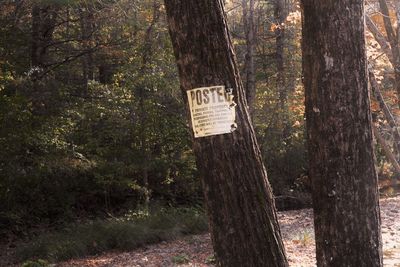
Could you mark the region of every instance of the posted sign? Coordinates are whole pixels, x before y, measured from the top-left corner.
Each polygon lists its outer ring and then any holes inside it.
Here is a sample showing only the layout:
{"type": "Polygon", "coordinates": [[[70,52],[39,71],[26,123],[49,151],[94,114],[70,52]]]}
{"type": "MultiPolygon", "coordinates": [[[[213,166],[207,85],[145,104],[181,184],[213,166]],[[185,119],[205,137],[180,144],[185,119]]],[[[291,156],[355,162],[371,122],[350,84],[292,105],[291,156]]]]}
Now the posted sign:
{"type": "Polygon", "coordinates": [[[189,105],[191,116],[192,125],[195,138],[221,134],[230,133],[234,131],[237,127],[235,120],[235,109],[236,105],[233,101],[233,96],[231,91],[225,90],[225,86],[215,86],[211,87],[205,87],[192,89],[187,91],[189,105]]]}

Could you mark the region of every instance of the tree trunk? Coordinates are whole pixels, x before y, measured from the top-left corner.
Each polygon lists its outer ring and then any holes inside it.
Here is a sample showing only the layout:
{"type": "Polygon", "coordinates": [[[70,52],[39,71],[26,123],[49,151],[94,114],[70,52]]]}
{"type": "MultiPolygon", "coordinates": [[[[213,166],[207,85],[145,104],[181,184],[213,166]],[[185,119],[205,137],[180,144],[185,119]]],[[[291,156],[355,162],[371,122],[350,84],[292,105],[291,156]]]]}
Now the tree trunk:
{"type": "Polygon", "coordinates": [[[276,0],[274,14],[277,27],[276,27],[275,31],[276,51],[275,56],[277,76],[276,81],[276,86],[279,97],[277,104],[277,107],[279,107],[279,112],[277,117],[276,117],[279,122],[283,124],[281,139],[287,142],[292,130],[292,124],[289,120],[288,99],[288,88],[286,82],[285,75],[286,77],[285,68],[285,41],[286,35],[284,22],[285,22],[287,15],[287,11],[286,0],[276,0]]]}
{"type": "Polygon", "coordinates": [[[245,77],[245,87],[247,103],[250,115],[253,115],[256,96],[255,66],[254,59],[255,42],[254,7],[254,0],[242,0],[243,16],[244,25],[246,40],[245,71],[244,69],[245,77]],[[249,2],[249,5],[246,3],[249,2]]]}
{"type": "Polygon", "coordinates": [[[368,70],[369,74],[369,78],[371,86],[371,89],[373,94],[378,101],[379,105],[385,116],[385,118],[389,125],[391,129],[391,131],[393,135],[393,149],[397,155],[397,160],[399,159],[400,145],[400,134],[397,127],[397,124],[389,108],[384,100],[378,83],[372,70],[373,69],[368,70]]]}
{"type": "Polygon", "coordinates": [[[54,32],[57,14],[56,13],[56,8],[51,6],[43,6],[39,4],[35,4],[32,8],[32,12],[31,47],[31,64],[33,68],[45,68],[47,61],[47,50],[49,46],[53,39],[53,32],[54,32]]]}
{"type": "Polygon", "coordinates": [[[373,124],[373,132],[378,144],[379,144],[383,151],[388,161],[390,162],[397,173],[398,174],[400,174],[400,166],[395,156],[392,152],[389,145],[387,143],[383,136],[380,134],[379,129],[375,126],[373,124]]]}
{"type": "Polygon", "coordinates": [[[31,67],[37,67],[40,65],[40,61],[39,56],[40,52],[39,47],[40,49],[40,20],[41,22],[40,13],[40,7],[36,5],[35,4],[32,8],[32,18],[31,39],[32,37],[31,44],[31,67]]]}
{"type": "MultiPolygon", "coordinates": [[[[295,92],[297,83],[298,73],[296,54],[298,54],[298,50],[297,46],[298,40],[296,30],[287,30],[284,34],[285,43],[286,43],[287,50],[286,54],[289,62],[293,62],[295,64],[291,64],[290,69],[287,69],[286,74],[286,79],[285,84],[286,90],[289,94],[295,92]]],[[[289,13],[297,10],[297,0],[285,0],[285,13],[284,22],[286,22],[289,13]]]]}
{"type": "Polygon", "coordinates": [[[275,5],[275,10],[274,14],[277,26],[275,30],[276,40],[276,60],[277,82],[277,87],[279,94],[279,99],[280,107],[283,111],[287,102],[288,93],[285,84],[284,51],[285,29],[283,24],[285,20],[286,16],[285,4],[284,0],[276,0],[275,5]]]}
{"type": "Polygon", "coordinates": [[[92,6],[89,4],[82,7],[79,11],[80,15],[81,37],[83,45],[83,50],[88,51],[82,58],[82,72],[84,88],[83,95],[86,96],[88,95],[88,82],[94,78],[94,70],[92,46],[93,41],[94,27],[94,11],[92,6]]]}
{"type": "MultiPolygon", "coordinates": [[[[139,101],[138,112],[138,117],[140,128],[140,148],[142,155],[142,161],[141,166],[143,187],[144,205],[145,210],[148,211],[150,202],[151,195],[151,191],[149,187],[149,162],[151,161],[151,157],[149,149],[149,143],[147,138],[146,128],[149,120],[148,111],[145,104],[146,94],[146,83],[139,83],[138,97],[139,101]]],[[[145,32],[143,43],[142,61],[140,70],[138,80],[144,80],[143,76],[150,70],[149,65],[153,62],[151,62],[153,50],[153,35],[154,29],[160,17],[160,7],[159,3],[155,0],[153,3],[153,13],[152,20],[145,32]]]]}
{"type": "Polygon", "coordinates": [[[392,52],[389,44],[385,36],[382,34],[377,26],[372,20],[369,16],[366,16],[366,24],[369,30],[372,34],[374,37],[374,38],[379,44],[382,50],[386,55],[392,64],[393,65],[394,65],[392,52]]]}
{"type": "Polygon", "coordinates": [[[31,92],[27,95],[32,103],[32,110],[34,114],[44,114],[46,111],[46,107],[44,103],[45,99],[45,92],[46,88],[40,87],[38,81],[45,75],[43,75],[48,67],[49,61],[48,48],[53,41],[53,34],[55,29],[57,14],[57,8],[51,5],[45,5],[38,3],[32,4],[31,16],[32,14],[31,23],[31,56],[31,69],[29,72],[30,77],[33,82],[31,92]]]}
{"type": "Polygon", "coordinates": [[[217,260],[221,266],[238,267],[247,266],[251,267],[266,266],[288,266],[283,246],[271,189],[267,180],[266,170],[263,165],[259,149],[246,105],[245,94],[239,74],[223,8],[222,0],[165,0],[170,33],[178,67],[182,92],[185,97],[187,90],[207,86],[224,85],[233,89],[234,99],[237,104],[236,109],[237,130],[231,133],[197,138],[193,138],[193,144],[197,165],[201,175],[210,225],[212,240],[217,260]]]}
{"type": "Polygon", "coordinates": [[[382,14],[387,38],[391,48],[392,56],[392,63],[395,75],[395,79],[394,88],[397,92],[398,104],[400,108],[400,48],[399,41],[400,43],[399,37],[396,33],[392,24],[390,17],[388,6],[386,0],[379,0],[380,9],[382,14]]]}
{"type": "Polygon", "coordinates": [[[310,176],[312,182],[317,261],[318,266],[382,266],[382,246],[380,230],[379,196],[372,141],[371,116],[369,104],[367,66],[364,35],[364,8],[362,0],[353,1],[345,0],[303,0],[303,69],[306,98],[306,117],[307,121],[310,176]]]}
{"type": "Polygon", "coordinates": [[[398,42],[400,42],[400,2],[398,1],[394,1],[395,7],[397,27],[397,34],[398,42]]]}

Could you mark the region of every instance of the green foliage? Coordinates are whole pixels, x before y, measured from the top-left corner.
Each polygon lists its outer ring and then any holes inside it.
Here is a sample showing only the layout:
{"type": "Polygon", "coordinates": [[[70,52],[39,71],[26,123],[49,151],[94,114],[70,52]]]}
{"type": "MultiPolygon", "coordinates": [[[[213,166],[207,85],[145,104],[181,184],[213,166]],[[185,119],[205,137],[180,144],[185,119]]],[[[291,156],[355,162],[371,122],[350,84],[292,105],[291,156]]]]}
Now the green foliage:
{"type": "Polygon", "coordinates": [[[178,254],[180,255],[176,255],[172,257],[172,262],[176,264],[185,264],[189,263],[190,260],[188,255],[184,254],[178,254]]]}
{"type": "Polygon", "coordinates": [[[314,243],[315,241],[314,233],[313,230],[307,229],[303,231],[297,234],[297,235],[293,240],[293,241],[295,244],[299,244],[303,246],[308,246],[314,243]]]}
{"type": "MultiPolygon", "coordinates": [[[[81,99],[76,99],[68,105],[55,105],[59,110],[37,110],[29,97],[0,95],[0,119],[2,126],[0,130],[0,144],[3,148],[0,153],[0,206],[6,217],[11,220],[24,221],[34,224],[40,221],[54,222],[61,218],[72,218],[75,214],[83,212],[112,211],[117,205],[125,209],[140,204],[143,188],[141,173],[145,163],[149,174],[149,184],[154,196],[160,201],[168,203],[199,203],[199,188],[193,156],[189,147],[189,142],[180,112],[181,108],[180,103],[175,103],[177,110],[166,116],[163,101],[172,101],[174,99],[146,100],[146,126],[136,124],[137,102],[132,92],[124,87],[92,83],[88,89],[93,100],[88,102],[81,99]],[[141,130],[145,132],[145,151],[149,155],[144,161],[143,148],[139,138],[141,130]]],[[[17,86],[29,92],[30,83],[17,86]]],[[[58,95],[69,94],[68,88],[62,88],[58,95]]]]}
{"type": "Polygon", "coordinates": [[[35,258],[43,258],[52,261],[56,261],[96,254],[111,249],[116,249],[121,251],[130,250],[144,245],[177,238],[177,237],[188,234],[198,234],[207,231],[208,226],[206,218],[204,214],[201,210],[185,208],[175,209],[160,209],[150,212],[149,216],[133,218],[129,215],[129,219],[123,217],[119,219],[111,219],[107,221],[95,221],[85,224],[70,227],[61,232],[47,234],[20,248],[17,252],[19,259],[23,260],[35,258]]]}
{"type": "MultiPolygon", "coordinates": [[[[255,120],[256,131],[267,170],[269,180],[273,188],[275,195],[287,194],[294,186],[295,179],[307,173],[308,164],[307,159],[307,154],[305,140],[305,125],[303,117],[303,107],[298,108],[298,103],[302,103],[303,94],[299,90],[297,95],[292,96],[287,105],[284,109],[268,107],[262,107],[270,109],[268,113],[259,113],[255,120]]],[[[271,105],[276,107],[276,103],[267,101],[267,105],[271,105]]]]}
{"type": "Polygon", "coordinates": [[[82,195],[80,190],[84,191],[90,189],[93,193],[100,188],[93,183],[94,177],[88,171],[93,167],[91,162],[79,160],[76,155],[70,148],[70,142],[67,135],[72,128],[69,118],[49,116],[40,116],[34,113],[32,102],[22,96],[11,96],[1,95],[0,100],[0,120],[2,126],[0,130],[0,144],[3,149],[0,152],[0,207],[5,217],[11,220],[8,224],[12,226],[22,221],[26,224],[33,224],[44,219],[56,219],[60,217],[66,217],[82,195]]]}
{"type": "Polygon", "coordinates": [[[27,261],[22,264],[21,267],[48,267],[49,265],[49,263],[47,261],[39,259],[40,260],[34,261],[27,261]]]}
{"type": "Polygon", "coordinates": [[[39,259],[40,260],[34,261],[29,261],[25,262],[20,266],[23,267],[45,267],[49,266],[49,263],[47,261],[39,259]]]}
{"type": "MultiPolygon", "coordinates": [[[[42,15],[35,18],[42,28],[49,29],[49,40],[33,40],[33,19],[32,5],[15,1],[0,1],[0,225],[0,236],[11,229],[18,234],[35,225],[52,226],[82,218],[105,217],[110,214],[118,216],[138,207],[145,207],[148,193],[152,203],[167,206],[198,206],[202,201],[201,186],[189,137],[185,110],[180,90],[174,54],[170,41],[161,1],[138,1],[116,0],[103,1],[59,0],[43,0],[35,2],[43,7],[42,15]],[[40,52],[42,63],[33,67],[33,45],[46,46],[40,52]]],[[[286,39],[287,63],[295,67],[285,69],[289,91],[289,99],[284,108],[276,108],[279,93],[276,84],[277,65],[268,56],[275,47],[275,41],[261,42],[256,62],[257,97],[255,122],[258,138],[275,193],[282,193],[290,187],[296,177],[305,172],[304,123],[301,110],[295,108],[302,105],[301,87],[296,79],[300,63],[297,28],[291,25],[294,36],[286,39]],[[292,126],[299,122],[301,126],[292,126]]],[[[241,66],[245,55],[245,41],[234,38],[241,66]]],[[[264,14],[267,22],[259,28],[269,29],[273,9],[267,8],[264,14]]],[[[229,16],[232,21],[243,21],[235,10],[229,16]]],[[[273,33],[262,31],[263,39],[270,40],[273,33]]],[[[244,36],[242,26],[232,29],[244,36]]]]}
{"type": "Polygon", "coordinates": [[[97,1],[45,0],[41,2],[59,15],[56,19],[67,17],[71,22],[58,24],[52,36],[55,47],[51,42],[45,58],[51,67],[31,67],[30,59],[32,15],[30,5],[21,5],[16,13],[13,1],[0,2],[0,34],[0,148],[0,216],[1,234],[11,228],[17,232],[25,231],[26,227],[41,224],[45,225],[72,220],[82,216],[103,216],[108,213],[119,214],[143,204],[145,192],[150,192],[153,201],[168,205],[190,204],[197,205],[201,200],[200,185],[185,121],[185,114],[180,95],[174,59],[165,23],[157,23],[154,27],[155,37],[151,39],[151,52],[145,63],[142,56],[149,45],[141,41],[148,29],[148,21],[153,15],[153,6],[148,3],[132,3],[128,1],[97,1]],[[74,57],[87,47],[88,43],[82,39],[81,28],[87,12],[96,9],[94,36],[103,43],[102,48],[92,53],[93,63],[93,80],[82,83],[82,56],[74,57]],[[148,185],[144,182],[143,171],[147,172],[148,185]],[[100,73],[100,67],[107,70],[107,75],[100,73]],[[129,36],[133,31],[137,36],[129,36]]]}
{"type": "Polygon", "coordinates": [[[211,255],[207,257],[205,261],[206,264],[216,264],[216,260],[215,255],[211,255]]]}

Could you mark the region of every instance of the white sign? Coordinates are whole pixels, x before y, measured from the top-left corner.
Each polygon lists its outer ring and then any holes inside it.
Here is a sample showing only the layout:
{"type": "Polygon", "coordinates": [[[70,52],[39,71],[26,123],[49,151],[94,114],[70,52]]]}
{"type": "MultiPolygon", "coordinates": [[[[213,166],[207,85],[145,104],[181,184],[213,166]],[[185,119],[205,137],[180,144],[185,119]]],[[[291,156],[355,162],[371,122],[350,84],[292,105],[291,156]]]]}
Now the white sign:
{"type": "Polygon", "coordinates": [[[192,89],[187,91],[189,105],[191,116],[192,125],[195,138],[221,134],[230,133],[237,129],[237,125],[235,122],[235,109],[236,105],[233,100],[232,89],[225,90],[225,86],[215,86],[211,87],[205,87],[192,89]]]}

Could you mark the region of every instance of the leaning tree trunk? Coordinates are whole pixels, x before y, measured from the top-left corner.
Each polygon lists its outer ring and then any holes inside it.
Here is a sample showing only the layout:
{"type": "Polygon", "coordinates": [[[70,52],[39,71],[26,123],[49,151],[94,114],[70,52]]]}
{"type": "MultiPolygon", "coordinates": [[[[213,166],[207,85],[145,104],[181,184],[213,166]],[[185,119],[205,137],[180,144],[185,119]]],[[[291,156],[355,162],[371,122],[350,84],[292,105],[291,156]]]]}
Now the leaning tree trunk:
{"type": "Polygon", "coordinates": [[[306,112],[310,169],[310,177],[312,182],[317,260],[318,266],[382,266],[382,256],[380,226],[379,199],[372,141],[371,118],[369,103],[367,65],[365,52],[363,0],[303,0],[303,67],[306,96],[306,112]]]}
{"type": "Polygon", "coordinates": [[[237,130],[231,133],[197,138],[193,138],[193,144],[197,165],[202,177],[202,181],[210,225],[213,244],[217,260],[221,266],[249,266],[253,267],[262,266],[288,266],[279,229],[272,193],[262,161],[259,149],[246,105],[244,90],[239,75],[223,9],[223,0],[165,0],[170,33],[178,67],[182,91],[185,97],[187,90],[195,88],[219,85],[224,85],[233,89],[234,99],[237,104],[236,109],[237,130]]]}
{"type": "Polygon", "coordinates": [[[400,174],[400,166],[395,156],[392,152],[384,137],[380,134],[379,129],[375,126],[373,124],[373,132],[377,142],[380,146],[382,149],[387,160],[390,162],[397,173],[398,174],[400,174]]]}
{"type": "Polygon", "coordinates": [[[385,118],[390,127],[391,131],[393,135],[393,149],[395,152],[397,156],[397,160],[399,159],[400,145],[400,134],[395,119],[386,103],[383,98],[382,94],[381,93],[380,87],[372,70],[373,69],[368,69],[370,83],[372,92],[379,104],[379,105],[385,116],[385,118]]]}

